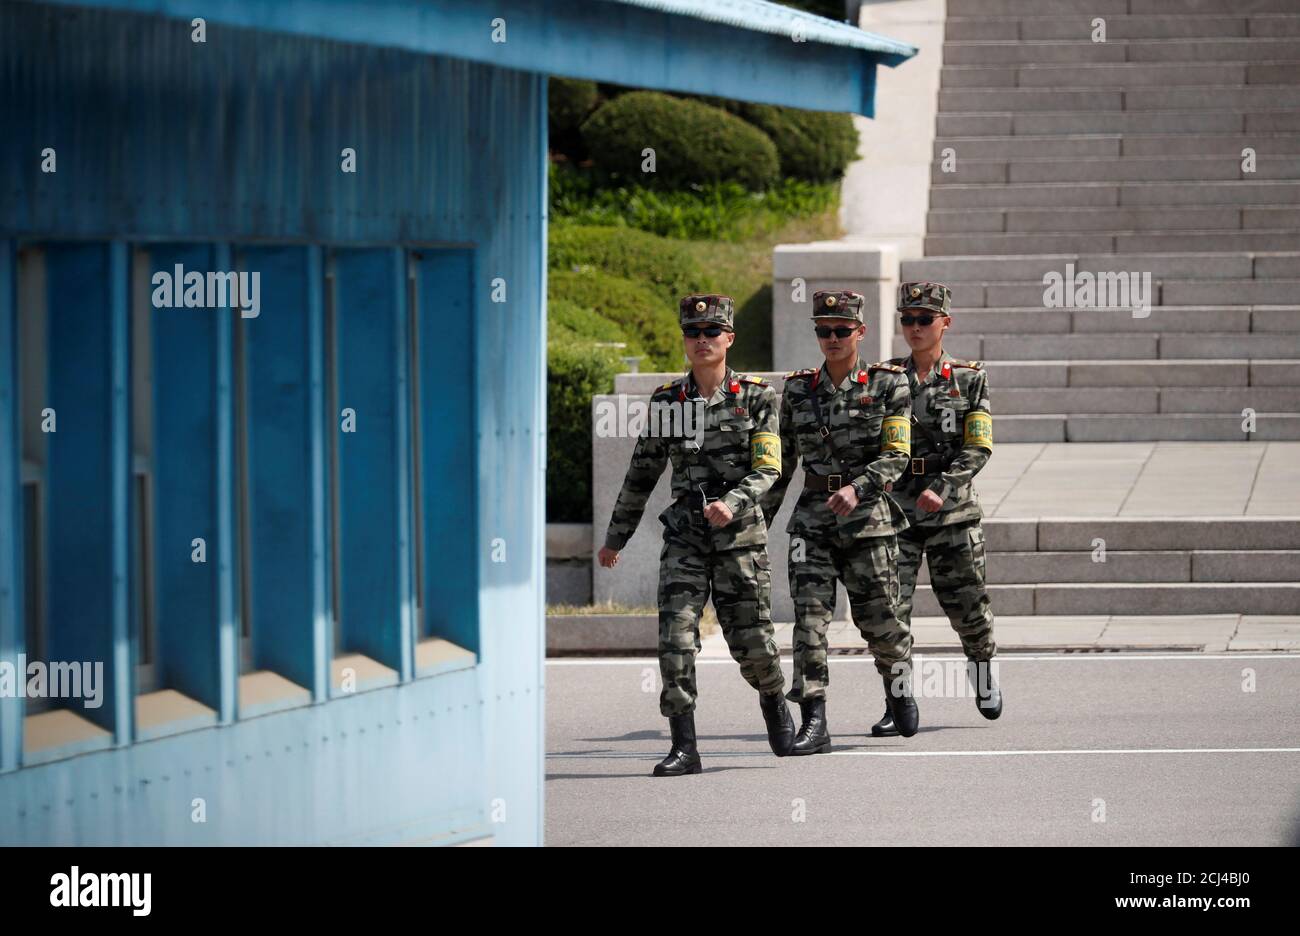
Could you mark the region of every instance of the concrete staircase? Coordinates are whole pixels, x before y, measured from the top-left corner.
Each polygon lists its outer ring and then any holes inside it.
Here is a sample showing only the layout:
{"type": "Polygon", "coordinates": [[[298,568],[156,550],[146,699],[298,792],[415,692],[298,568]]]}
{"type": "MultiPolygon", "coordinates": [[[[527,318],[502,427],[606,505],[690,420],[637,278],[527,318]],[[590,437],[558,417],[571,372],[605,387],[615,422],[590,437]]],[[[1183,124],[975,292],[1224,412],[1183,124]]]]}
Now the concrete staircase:
{"type": "MultiPolygon", "coordinates": [[[[1206,615],[1210,614],[1295,615],[1300,609],[1300,525],[1292,518],[1221,518],[986,519],[987,583],[996,615],[1206,615]]],[[[919,616],[943,614],[929,586],[928,567],[919,579],[913,614],[919,616]]]]}
{"type": "MultiPolygon", "coordinates": [[[[923,259],[903,262],[901,278],[945,281],[955,292],[951,352],[985,361],[991,377],[998,442],[1272,441],[1300,439],[1300,0],[949,0],[923,259]],[[1149,310],[1049,304],[1044,276],[1068,272],[1150,275],[1149,310]],[[1099,19],[1105,22],[1105,41],[1092,41],[1099,19]]],[[[1293,516],[988,519],[987,574],[995,610],[1000,615],[1279,615],[1300,613],[1300,520],[1293,516]],[[1107,543],[1104,563],[1093,554],[1098,539],[1107,543]]],[[[942,613],[922,578],[914,614],[942,613]]],[[[1062,482],[1062,496],[1090,480],[1083,470],[1062,482]]]]}
{"type": "Polygon", "coordinates": [[[903,262],[902,278],[946,281],[955,290],[951,351],[989,362],[1001,441],[1300,440],[1300,2],[1296,0],[949,0],[925,259],[903,262]],[[1122,308],[1046,307],[1044,275],[1076,273],[1150,275],[1149,313],[1122,308]],[[1105,20],[1105,42],[1092,41],[1097,19],[1105,20]],[[1244,165],[1246,148],[1254,151],[1254,167],[1244,165]]]}

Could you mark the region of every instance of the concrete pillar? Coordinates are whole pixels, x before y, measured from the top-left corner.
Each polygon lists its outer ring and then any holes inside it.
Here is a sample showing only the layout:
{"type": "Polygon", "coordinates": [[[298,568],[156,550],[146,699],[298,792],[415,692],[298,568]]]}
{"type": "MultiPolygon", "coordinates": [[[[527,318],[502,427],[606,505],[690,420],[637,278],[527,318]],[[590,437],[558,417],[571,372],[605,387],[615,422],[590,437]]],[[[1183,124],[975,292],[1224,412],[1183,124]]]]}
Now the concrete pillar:
{"type": "Polygon", "coordinates": [[[786,371],[819,365],[822,359],[811,325],[812,296],[819,289],[848,289],[864,295],[864,318],[868,326],[868,334],[861,348],[861,356],[869,363],[889,357],[894,330],[895,306],[899,269],[897,252],[892,246],[848,241],[837,241],[790,245],[779,245],[774,249],[773,327],[773,370],[786,371]]]}

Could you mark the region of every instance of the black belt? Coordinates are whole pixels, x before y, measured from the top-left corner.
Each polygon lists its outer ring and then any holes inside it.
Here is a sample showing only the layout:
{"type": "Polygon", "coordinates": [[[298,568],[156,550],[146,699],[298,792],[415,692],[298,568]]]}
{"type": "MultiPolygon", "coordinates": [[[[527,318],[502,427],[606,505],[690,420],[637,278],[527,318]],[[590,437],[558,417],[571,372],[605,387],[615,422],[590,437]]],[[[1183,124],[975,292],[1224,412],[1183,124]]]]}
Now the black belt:
{"type": "Polygon", "coordinates": [[[685,499],[691,507],[703,509],[705,505],[705,497],[711,503],[726,494],[729,489],[724,483],[719,482],[714,484],[704,483],[704,491],[701,492],[699,484],[692,485],[690,491],[685,495],[685,499]]]}
{"type": "Polygon", "coordinates": [[[841,474],[819,475],[806,470],[804,481],[804,489],[819,492],[826,492],[833,493],[853,481],[857,474],[841,474]]]}
{"type": "Polygon", "coordinates": [[[918,477],[943,472],[949,465],[951,460],[939,455],[932,454],[924,456],[909,458],[907,474],[913,477],[918,477]]]}

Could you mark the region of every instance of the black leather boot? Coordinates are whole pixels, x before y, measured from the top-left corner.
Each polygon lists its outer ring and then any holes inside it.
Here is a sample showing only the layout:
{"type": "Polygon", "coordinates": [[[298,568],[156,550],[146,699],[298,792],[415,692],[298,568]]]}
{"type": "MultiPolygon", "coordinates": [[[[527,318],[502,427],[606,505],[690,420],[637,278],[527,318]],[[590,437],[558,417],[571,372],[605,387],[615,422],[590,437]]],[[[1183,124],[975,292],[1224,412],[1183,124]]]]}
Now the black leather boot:
{"type": "Polygon", "coordinates": [[[871,727],[871,735],[874,737],[891,737],[898,736],[899,733],[895,724],[893,718],[888,701],[888,690],[886,690],[886,708],[884,714],[880,720],[871,727]]]}
{"type": "Polygon", "coordinates": [[[883,679],[888,707],[898,734],[904,737],[910,737],[917,733],[919,725],[919,710],[916,702],[911,693],[910,678],[903,681],[896,694],[894,676],[884,675],[883,679]]]}
{"type": "Polygon", "coordinates": [[[770,747],[776,756],[783,757],[790,754],[795,739],[796,729],[784,697],[781,691],[769,694],[760,694],[760,703],[767,730],[770,747]]]}
{"type": "Polygon", "coordinates": [[[995,721],[1001,714],[1003,705],[1001,692],[995,680],[991,661],[972,662],[967,668],[976,690],[977,709],[984,718],[995,721]]]}
{"type": "Polygon", "coordinates": [[[702,772],[701,760],[696,747],[696,736],[693,712],[669,717],[672,747],[669,753],[653,770],[653,776],[679,776],[689,774],[698,774],[702,772]]]}
{"type": "Polygon", "coordinates": [[[802,723],[790,753],[796,756],[811,755],[831,750],[831,738],[829,734],[825,711],[825,697],[820,697],[800,702],[802,723]]]}

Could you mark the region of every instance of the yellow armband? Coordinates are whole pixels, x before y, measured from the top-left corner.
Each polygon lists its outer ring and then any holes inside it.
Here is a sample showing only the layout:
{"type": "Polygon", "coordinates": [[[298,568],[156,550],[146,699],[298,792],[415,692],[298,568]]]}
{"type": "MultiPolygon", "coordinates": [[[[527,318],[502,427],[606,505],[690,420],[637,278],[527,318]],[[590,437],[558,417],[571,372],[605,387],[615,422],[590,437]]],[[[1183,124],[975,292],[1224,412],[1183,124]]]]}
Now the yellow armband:
{"type": "Polygon", "coordinates": [[[910,455],[910,425],[907,417],[896,415],[884,417],[882,424],[881,451],[900,451],[910,455]]]}
{"type": "Polygon", "coordinates": [[[991,451],[993,446],[992,429],[992,419],[990,414],[982,410],[974,410],[966,414],[964,425],[964,435],[963,444],[976,446],[991,451]]]}
{"type": "Polygon", "coordinates": [[[755,469],[769,467],[781,470],[781,441],[778,434],[767,432],[759,432],[751,435],[751,468],[755,469]]]}

